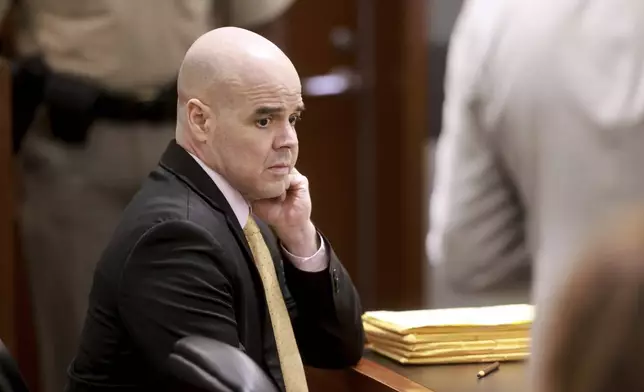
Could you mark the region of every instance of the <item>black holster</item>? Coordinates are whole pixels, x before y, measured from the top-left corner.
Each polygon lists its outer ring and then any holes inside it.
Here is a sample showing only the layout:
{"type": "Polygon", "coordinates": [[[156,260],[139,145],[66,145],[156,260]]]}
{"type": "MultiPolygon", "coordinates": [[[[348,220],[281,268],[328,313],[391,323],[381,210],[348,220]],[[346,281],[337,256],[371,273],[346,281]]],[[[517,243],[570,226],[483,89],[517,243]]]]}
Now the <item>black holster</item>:
{"type": "Polygon", "coordinates": [[[175,120],[176,112],[176,80],[164,87],[153,101],[143,102],[127,95],[108,92],[96,84],[77,76],[52,72],[40,57],[26,59],[15,64],[13,72],[13,115],[14,151],[18,151],[25,134],[30,126],[40,105],[44,104],[48,113],[50,129],[53,136],[62,141],[72,144],[82,144],[86,142],[90,128],[96,119],[103,118],[123,122],[145,121],[150,122],[163,122],[175,120]]]}
{"type": "Polygon", "coordinates": [[[14,153],[19,150],[25,135],[30,126],[33,121],[35,114],[43,99],[44,86],[48,71],[43,61],[37,57],[31,57],[12,63],[12,122],[13,144],[14,153]]]}

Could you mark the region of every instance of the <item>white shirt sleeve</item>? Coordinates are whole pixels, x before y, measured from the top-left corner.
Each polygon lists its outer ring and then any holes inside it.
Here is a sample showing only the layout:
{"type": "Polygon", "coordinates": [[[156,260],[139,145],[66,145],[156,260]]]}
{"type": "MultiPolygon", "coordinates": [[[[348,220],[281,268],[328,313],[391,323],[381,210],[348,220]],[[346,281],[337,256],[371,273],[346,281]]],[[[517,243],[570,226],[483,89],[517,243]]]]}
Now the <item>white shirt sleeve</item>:
{"type": "Polygon", "coordinates": [[[495,32],[487,2],[466,2],[451,40],[446,73],[446,87],[442,131],[437,145],[434,184],[430,210],[429,254],[434,263],[443,264],[449,280],[461,290],[479,290],[490,289],[529,261],[524,242],[522,206],[507,173],[500,163],[493,144],[481,119],[487,95],[486,56],[495,32]]]}
{"type": "Polygon", "coordinates": [[[294,266],[299,269],[306,272],[319,272],[324,270],[328,267],[329,263],[326,251],[326,247],[323,239],[319,233],[318,234],[320,243],[320,247],[315,254],[309,257],[302,257],[294,255],[287,250],[283,245],[282,248],[285,254],[294,266]]]}

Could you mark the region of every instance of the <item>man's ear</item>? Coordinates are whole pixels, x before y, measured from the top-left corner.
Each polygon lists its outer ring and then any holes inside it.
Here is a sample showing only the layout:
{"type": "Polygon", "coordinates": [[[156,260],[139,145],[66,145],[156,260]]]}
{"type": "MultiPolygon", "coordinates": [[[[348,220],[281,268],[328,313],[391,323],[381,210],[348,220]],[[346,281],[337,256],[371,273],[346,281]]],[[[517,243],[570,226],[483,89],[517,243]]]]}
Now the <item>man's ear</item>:
{"type": "Polygon", "coordinates": [[[208,138],[209,133],[211,132],[215,124],[214,114],[210,107],[199,100],[200,99],[193,98],[188,101],[186,105],[186,118],[191,132],[196,139],[201,142],[205,142],[208,138]]]}

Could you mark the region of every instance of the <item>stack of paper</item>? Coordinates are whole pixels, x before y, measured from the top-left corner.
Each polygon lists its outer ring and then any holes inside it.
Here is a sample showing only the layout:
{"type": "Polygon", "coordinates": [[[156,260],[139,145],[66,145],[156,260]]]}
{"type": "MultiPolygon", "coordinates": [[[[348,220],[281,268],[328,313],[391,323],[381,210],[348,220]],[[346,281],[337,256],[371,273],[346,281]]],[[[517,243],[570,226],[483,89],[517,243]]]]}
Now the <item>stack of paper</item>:
{"type": "Polygon", "coordinates": [[[530,305],[504,305],[488,307],[422,310],[398,312],[384,311],[376,311],[368,312],[363,315],[363,322],[368,341],[373,350],[403,364],[433,364],[466,363],[517,360],[525,359],[529,355],[530,337],[530,329],[534,315],[534,308],[530,305]]]}

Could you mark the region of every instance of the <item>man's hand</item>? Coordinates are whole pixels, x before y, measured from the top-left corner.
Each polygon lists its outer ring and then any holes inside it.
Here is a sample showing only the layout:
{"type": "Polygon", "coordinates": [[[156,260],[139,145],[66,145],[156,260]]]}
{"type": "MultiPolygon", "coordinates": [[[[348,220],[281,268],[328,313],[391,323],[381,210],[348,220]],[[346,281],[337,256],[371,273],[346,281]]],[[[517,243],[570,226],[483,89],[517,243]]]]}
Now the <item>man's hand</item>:
{"type": "Polygon", "coordinates": [[[299,257],[309,257],[316,253],[318,249],[316,229],[310,219],[312,208],[308,180],[294,168],[287,178],[287,191],[278,198],[258,200],[252,203],[253,212],[260,218],[271,226],[288,251],[299,257]]]}

